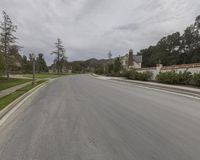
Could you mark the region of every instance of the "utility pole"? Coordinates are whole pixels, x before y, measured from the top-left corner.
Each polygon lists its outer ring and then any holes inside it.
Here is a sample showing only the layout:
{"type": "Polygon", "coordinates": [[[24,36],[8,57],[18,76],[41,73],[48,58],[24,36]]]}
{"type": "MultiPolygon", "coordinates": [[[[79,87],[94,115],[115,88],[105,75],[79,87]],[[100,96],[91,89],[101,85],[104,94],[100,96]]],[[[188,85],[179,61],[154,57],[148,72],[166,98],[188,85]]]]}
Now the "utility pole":
{"type": "Polygon", "coordinates": [[[35,54],[33,53],[32,52],[31,57],[32,57],[33,69],[32,73],[33,75],[32,83],[34,86],[35,82],[35,54]]]}

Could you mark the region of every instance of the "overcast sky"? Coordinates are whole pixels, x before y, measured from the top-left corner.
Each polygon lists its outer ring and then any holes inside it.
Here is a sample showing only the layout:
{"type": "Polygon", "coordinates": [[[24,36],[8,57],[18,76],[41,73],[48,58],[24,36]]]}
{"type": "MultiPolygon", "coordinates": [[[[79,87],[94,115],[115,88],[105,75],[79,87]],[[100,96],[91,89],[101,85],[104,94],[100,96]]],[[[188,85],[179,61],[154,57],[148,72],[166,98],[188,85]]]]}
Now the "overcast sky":
{"type": "Polygon", "coordinates": [[[54,43],[58,37],[61,38],[66,49],[66,53],[70,60],[76,60],[92,58],[106,58],[109,50],[116,56],[125,54],[131,47],[136,54],[136,52],[151,45],[156,43],[159,39],[168,34],[178,31],[182,32],[188,26],[194,22],[196,16],[200,14],[200,0],[0,0],[0,11],[5,10],[9,15],[15,24],[18,25],[17,36],[19,38],[18,43],[25,48],[21,51],[25,54],[32,52],[38,53],[43,52],[49,64],[53,57],[49,54],[54,48],[54,43]]]}

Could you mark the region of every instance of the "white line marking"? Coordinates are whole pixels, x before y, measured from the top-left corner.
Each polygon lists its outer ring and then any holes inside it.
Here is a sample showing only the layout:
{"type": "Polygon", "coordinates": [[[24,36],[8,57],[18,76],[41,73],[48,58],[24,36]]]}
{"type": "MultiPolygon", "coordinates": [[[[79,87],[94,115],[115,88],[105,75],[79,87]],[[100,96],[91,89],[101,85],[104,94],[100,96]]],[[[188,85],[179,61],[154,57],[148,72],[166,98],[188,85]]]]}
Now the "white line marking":
{"type": "Polygon", "coordinates": [[[16,106],[11,109],[8,113],[6,113],[0,121],[0,126],[2,126],[10,116],[16,112],[22,104],[24,104],[27,99],[28,99],[40,89],[44,87],[45,86],[47,85],[42,85],[42,86],[38,88],[31,93],[21,101],[19,103],[18,102],[16,106]]]}

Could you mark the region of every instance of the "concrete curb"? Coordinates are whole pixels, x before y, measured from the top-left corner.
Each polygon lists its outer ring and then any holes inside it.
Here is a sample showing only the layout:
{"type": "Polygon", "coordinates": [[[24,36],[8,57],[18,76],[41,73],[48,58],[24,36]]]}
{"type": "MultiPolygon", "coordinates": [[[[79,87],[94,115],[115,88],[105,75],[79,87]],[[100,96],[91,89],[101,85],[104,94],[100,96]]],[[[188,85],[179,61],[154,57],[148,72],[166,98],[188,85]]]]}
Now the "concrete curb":
{"type": "Polygon", "coordinates": [[[37,90],[38,90],[48,84],[48,80],[47,82],[42,82],[44,83],[40,84],[37,86],[33,88],[21,96],[19,97],[8,105],[3,109],[0,111],[0,119],[1,119],[10,111],[20,102],[32,93],[37,90]]]}

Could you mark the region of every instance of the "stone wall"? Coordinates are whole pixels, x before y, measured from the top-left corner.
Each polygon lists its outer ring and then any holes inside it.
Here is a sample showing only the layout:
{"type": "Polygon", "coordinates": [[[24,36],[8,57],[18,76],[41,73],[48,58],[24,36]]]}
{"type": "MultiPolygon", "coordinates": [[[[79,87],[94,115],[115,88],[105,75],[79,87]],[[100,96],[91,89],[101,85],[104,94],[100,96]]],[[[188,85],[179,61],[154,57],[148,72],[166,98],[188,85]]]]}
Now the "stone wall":
{"type": "Polygon", "coordinates": [[[146,71],[152,72],[153,76],[153,79],[155,79],[157,75],[161,72],[165,72],[174,71],[177,73],[187,71],[192,73],[192,74],[196,73],[200,73],[200,63],[196,63],[194,64],[184,64],[180,65],[166,66],[161,65],[163,64],[159,64],[155,67],[144,68],[138,69],[136,70],[139,72],[148,72],[146,71]]]}

